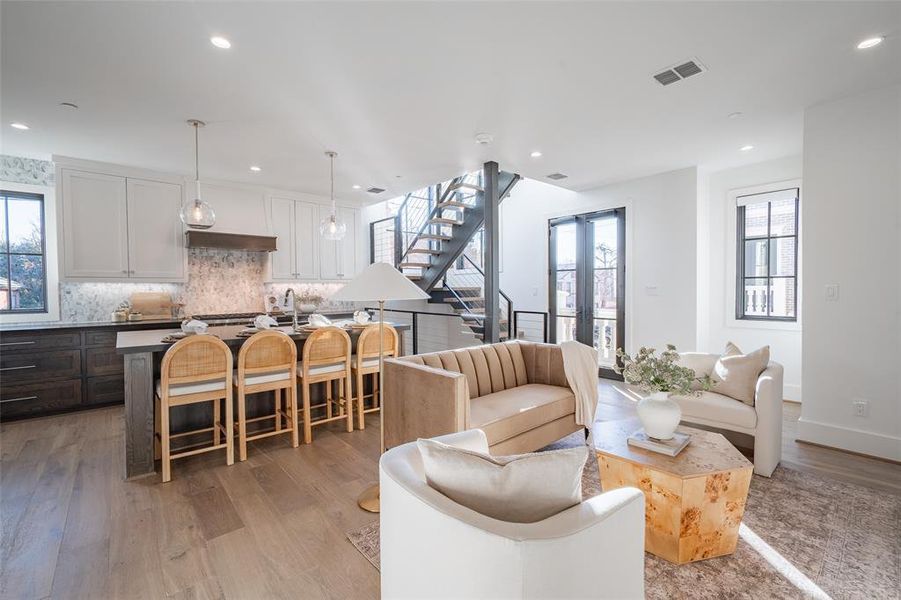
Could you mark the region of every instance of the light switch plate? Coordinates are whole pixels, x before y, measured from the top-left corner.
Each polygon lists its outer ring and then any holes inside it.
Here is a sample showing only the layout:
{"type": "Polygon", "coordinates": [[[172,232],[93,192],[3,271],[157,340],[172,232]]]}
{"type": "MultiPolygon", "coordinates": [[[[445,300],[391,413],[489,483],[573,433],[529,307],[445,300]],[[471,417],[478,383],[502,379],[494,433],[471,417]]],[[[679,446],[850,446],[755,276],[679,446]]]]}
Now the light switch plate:
{"type": "Polygon", "coordinates": [[[651,296],[657,296],[659,295],[659,291],[658,286],[654,285],[646,285],[645,288],[646,295],[651,296]]]}
{"type": "Polygon", "coordinates": [[[834,302],[839,300],[839,284],[827,284],[825,287],[825,297],[826,301],[830,301],[834,302]]]}

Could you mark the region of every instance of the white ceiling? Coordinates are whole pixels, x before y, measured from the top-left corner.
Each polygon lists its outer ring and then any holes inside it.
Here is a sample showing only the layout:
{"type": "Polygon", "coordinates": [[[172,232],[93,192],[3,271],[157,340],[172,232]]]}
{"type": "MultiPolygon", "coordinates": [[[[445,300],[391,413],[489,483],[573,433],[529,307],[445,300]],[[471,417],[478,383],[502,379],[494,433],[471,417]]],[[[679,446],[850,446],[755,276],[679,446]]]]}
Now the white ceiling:
{"type": "Polygon", "coordinates": [[[371,195],[351,190],[351,184],[389,188],[381,199],[479,167],[484,160],[497,160],[503,168],[540,180],[558,170],[571,176],[562,185],[581,190],[604,183],[694,165],[716,169],[800,152],[804,107],[829,99],[901,81],[901,2],[537,3],[438,3],[16,2],[2,1],[2,88],[0,94],[2,153],[43,158],[58,154],[186,174],[193,169],[192,131],[183,121],[194,116],[210,123],[201,133],[202,176],[321,193],[328,190],[327,148],[338,151],[337,194],[346,199],[375,200],[371,195]],[[695,56],[710,72],[664,88],[651,79],[653,72],[695,56]],[[884,44],[865,52],[854,49],[857,41],[876,34],[889,36],[884,44]],[[208,42],[214,33],[232,40],[231,50],[219,50],[208,42]],[[491,132],[495,142],[483,148],[472,141],[476,132],[491,132]],[[10,129],[12,120],[28,123],[29,132],[10,129]],[[60,101],[77,102],[78,111],[58,107],[60,101]],[[746,143],[756,146],[750,153],[737,150],[746,143]],[[528,156],[536,148],[545,154],[537,160],[528,156]],[[264,171],[252,174],[249,165],[258,163],[264,171]]]}

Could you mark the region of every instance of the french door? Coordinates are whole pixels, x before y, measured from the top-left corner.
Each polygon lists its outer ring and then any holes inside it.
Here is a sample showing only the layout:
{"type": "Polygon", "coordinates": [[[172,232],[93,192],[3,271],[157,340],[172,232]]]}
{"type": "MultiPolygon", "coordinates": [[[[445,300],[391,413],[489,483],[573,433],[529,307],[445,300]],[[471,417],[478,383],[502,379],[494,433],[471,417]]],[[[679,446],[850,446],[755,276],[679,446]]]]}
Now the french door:
{"type": "Polygon", "coordinates": [[[614,209],[552,219],[549,223],[549,299],[551,340],[557,342],[576,340],[599,349],[600,376],[617,377],[612,369],[616,361],[616,348],[623,347],[625,328],[625,208],[614,209]]]}

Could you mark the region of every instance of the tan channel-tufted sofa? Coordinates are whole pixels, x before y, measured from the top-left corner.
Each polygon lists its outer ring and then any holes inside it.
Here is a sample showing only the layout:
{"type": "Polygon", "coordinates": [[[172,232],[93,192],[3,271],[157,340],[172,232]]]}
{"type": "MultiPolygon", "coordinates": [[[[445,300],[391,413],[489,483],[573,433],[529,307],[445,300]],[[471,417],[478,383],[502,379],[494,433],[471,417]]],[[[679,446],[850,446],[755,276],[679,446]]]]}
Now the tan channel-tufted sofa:
{"type": "Polygon", "coordinates": [[[385,444],[389,449],[420,438],[429,438],[476,428],[486,432],[490,453],[501,455],[534,451],[583,428],[575,423],[575,397],[566,380],[561,349],[557,345],[517,341],[385,360],[385,444]]]}

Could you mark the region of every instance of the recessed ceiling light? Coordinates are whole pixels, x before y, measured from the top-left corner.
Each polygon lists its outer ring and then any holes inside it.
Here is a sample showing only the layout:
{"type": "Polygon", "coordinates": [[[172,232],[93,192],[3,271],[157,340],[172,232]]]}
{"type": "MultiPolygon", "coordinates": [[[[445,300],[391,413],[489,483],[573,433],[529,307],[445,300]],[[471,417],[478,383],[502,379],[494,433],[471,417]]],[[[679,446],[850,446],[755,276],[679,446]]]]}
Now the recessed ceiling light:
{"type": "Polygon", "coordinates": [[[533,158],[538,158],[542,156],[542,153],[539,151],[534,151],[530,153],[530,156],[533,158]]]}
{"type": "Polygon", "coordinates": [[[231,42],[227,39],[223,37],[219,36],[214,36],[209,39],[211,43],[218,48],[223,49],[229,49],[231,46],[231,42]]]}
{"type": "Polygon", "coordinates": [[[745,152],[755,149],[753,145],[745,145],[740,148],[740,151],[745,152]]]}
{"type": "Polygon", "coordinates": [[[728,118],[731,119],[737,119],[743,116],[743,112],[737,111],[728,114],[728,118]]]}
{"type": "Polygon", "coordinates": [[[250,171],[255,172],[259,172],[262,170],[261,167],[254,165],[253,165],[249,167],[250,171]]]}
{"type": "Polygon", "coordinates": [[[477,144],[484,145],[490,144],[493,140],[493,135],[486,133],[478,133],[475,137],[475,141],[477,144]]]}
{"type": "Polygon", "coordinates": [[[881,36],[870,38],[864,40],[857,44],[857,49],[866,49],[874,47],[878,45],[883,42],[885,38],[881,36]]]}
{"type": "Polygon", "coordinates": [[[361,185],[355,184],[351,187],[355,190],[357,190],[361,189],[361,185]]]}
{"type": "Polygon", "coordinates": [[[20,130],[28,130],[29,126],[23,123],[17,122],[13,122],[9,124],[12,128],[20,130]]]}

